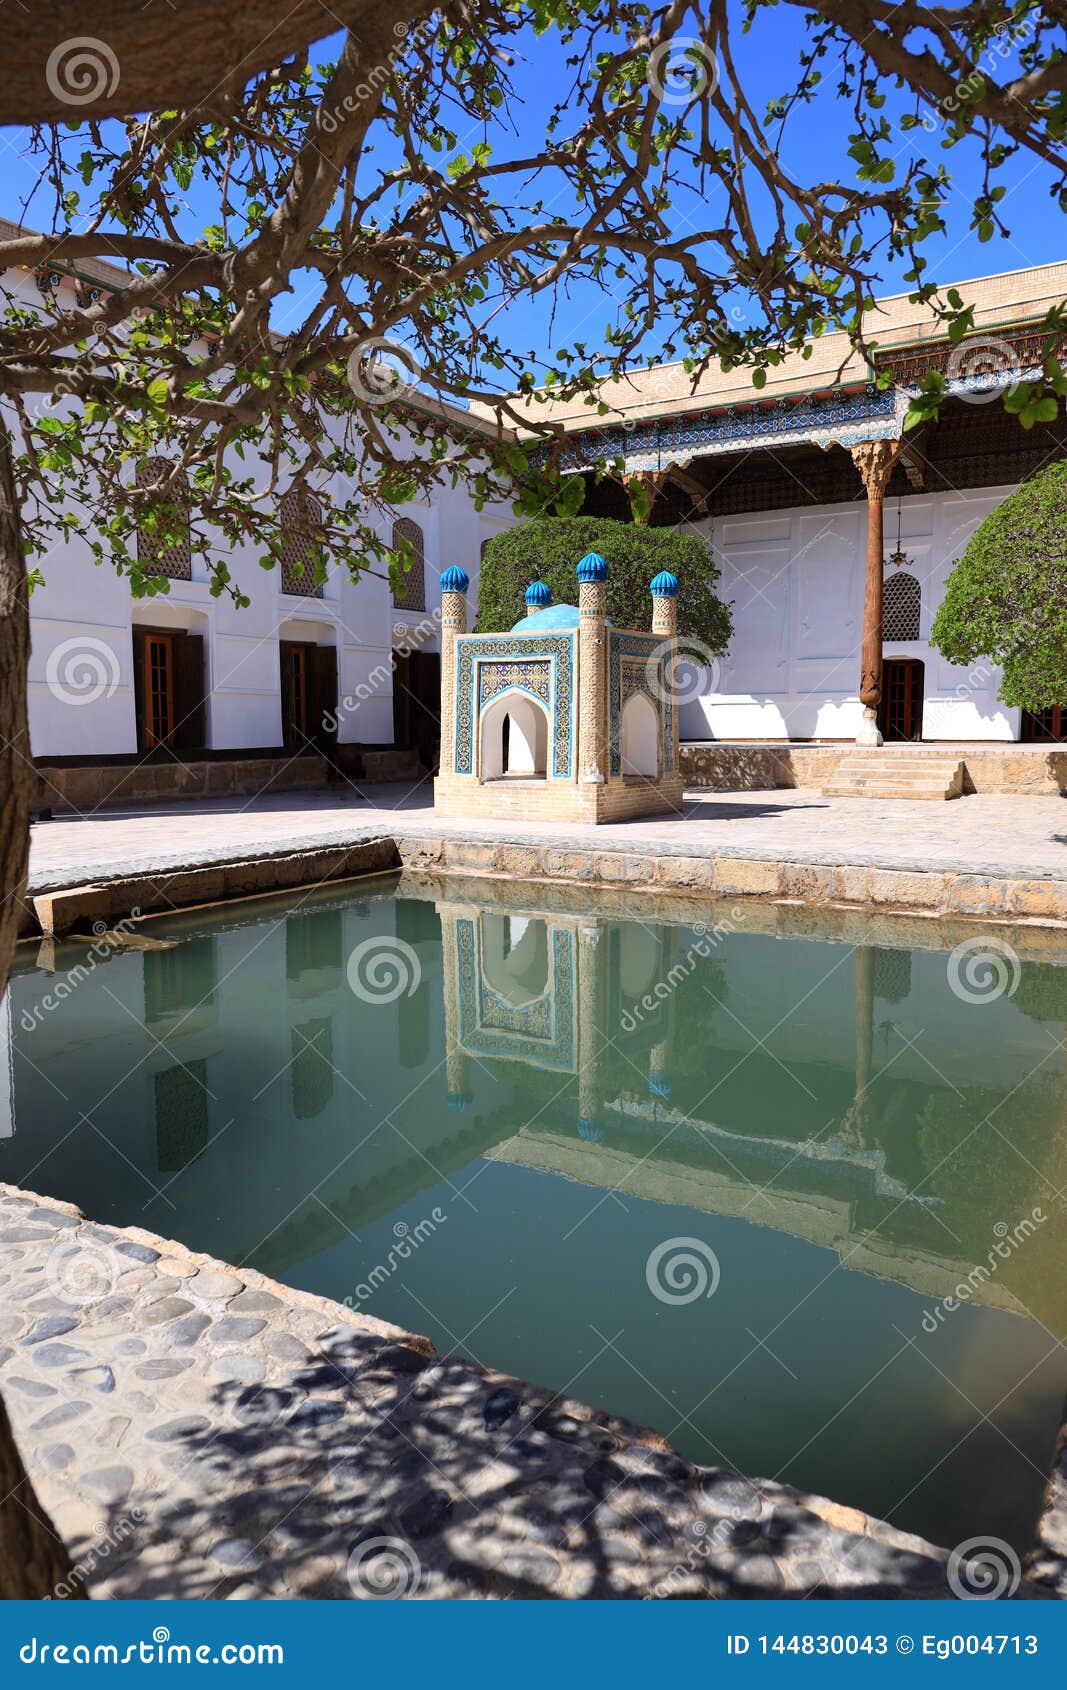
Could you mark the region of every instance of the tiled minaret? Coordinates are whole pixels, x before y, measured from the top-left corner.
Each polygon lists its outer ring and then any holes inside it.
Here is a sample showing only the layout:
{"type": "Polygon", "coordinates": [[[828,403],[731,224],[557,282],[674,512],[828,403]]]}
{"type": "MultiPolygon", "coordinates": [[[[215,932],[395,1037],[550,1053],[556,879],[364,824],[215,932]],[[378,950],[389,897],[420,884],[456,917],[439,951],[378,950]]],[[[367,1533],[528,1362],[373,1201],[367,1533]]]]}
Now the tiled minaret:
{"type": "Polygon", "coordinates": [[[576,573],[579,585],[578,777],[580,786],[593,788],[590,798],[591,819],[596,820],[596,788],[604,785],[607,775],[607,595],[608,564],[600,554],[590,551],[578,564],[576,573]]]}
{"type": "Polygon", "coordinates": [[[440,776],[446,778],[454,773],[455,761],[456,638],[466,632],[469,577],[461,567],[453,566],[446,569],[440,576],[441,600],[441,729],[440,776]]]}
{"type": "MultiPolygon", "coordinates": [[[[671,694],[675,691],[678,655],[677,646],[677,600],[679,589],[678,578],[672,573],[665,570],[658,573],[650,584],[653,610],[651,631],[664,643],[664,672],[671,694]]],[[[670,760],[667,767],[671,772],[679,769],[679,716],[676,699],[671,698],[670,760]]]]}

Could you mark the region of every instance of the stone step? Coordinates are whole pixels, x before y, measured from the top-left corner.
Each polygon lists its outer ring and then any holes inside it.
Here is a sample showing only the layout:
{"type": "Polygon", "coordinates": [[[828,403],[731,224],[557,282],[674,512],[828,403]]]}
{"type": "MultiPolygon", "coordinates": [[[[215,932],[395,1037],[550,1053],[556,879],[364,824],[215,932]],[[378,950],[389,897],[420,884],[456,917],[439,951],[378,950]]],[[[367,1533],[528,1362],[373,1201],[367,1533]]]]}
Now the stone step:
{"type": "Polygon", "coordinates": [[[831,778],[821,787],[825,796],[947,800],[961,796],[964,766],[960,758],[892,752],[858,752],[843,758],[831,778]]]}

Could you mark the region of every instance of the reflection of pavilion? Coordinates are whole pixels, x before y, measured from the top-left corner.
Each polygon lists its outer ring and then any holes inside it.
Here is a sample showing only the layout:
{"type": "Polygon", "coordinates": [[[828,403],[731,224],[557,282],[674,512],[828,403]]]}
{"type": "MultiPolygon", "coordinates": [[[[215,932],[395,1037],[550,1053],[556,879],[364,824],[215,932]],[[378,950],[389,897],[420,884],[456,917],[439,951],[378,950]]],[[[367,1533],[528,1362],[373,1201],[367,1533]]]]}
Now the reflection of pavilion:
{"type": "MultiPolygon", "coordinates": [[[[810,1140],[790,1134],[787,1119],[780,1133],[722,1123],[704,1100],[689,1110],[670,1101],[692,1064],[692,1051],[675,1051],[677,998],[689,979],[684,927],[598,919],[578,910],[501,908],[469,883],[434,899],[442,927],[448,1102],[457,1111],[472,1108],[479,1069],[504,1087],[496,1107],[479,1115],[496,1126],[480,1153],[487,1159],[573,1180],[604,1192],[746,1220],[831,1249],[852,1269],[897,1282],[936,1300],[966,1276],[972,1265],[945,1252],[954,1235],[941,1216],[945,1199],[895,1174],[890,1149],[879,1142],[872,1088],[878,1076],[873,1051],[875,997],[888,1002],[908,990],[908,955],[860,945],[855,951],[855,1080],[835,1125],[810,1140]],[[560,1084],[546,1091],[531,1084],[531,1069],[559,1076],[560,1084]],[[499,1063],[514,1065],[511,1086],[499,1063]]],[[[1019,1308],[1006,1277],[977,1287],[974,1301],[1005,1309],[1019,1308]]]]}
{"type": "Polygon", "coordinates": [[[676,929],[604,922],[585,914],[521,913],[440,900],[437,906],[442,928],[448,1101],[455,1110],[470,1107],[470,1062],[513,1061],[578,1079],[577,1128],[583,1139],[599,1138],[613,1070],[618,1093],[621,1067],[628,1091],[642,1077],[637,1058],[647,1057],[644,1079],[650,1095],[669,1095],[671,995],[665,988],[675,955],[676,929]],[[625,1054],[618,1046],[623,1008],[647,997],[651,1002],[644,1039],[628,1040],[625,1054]]]}

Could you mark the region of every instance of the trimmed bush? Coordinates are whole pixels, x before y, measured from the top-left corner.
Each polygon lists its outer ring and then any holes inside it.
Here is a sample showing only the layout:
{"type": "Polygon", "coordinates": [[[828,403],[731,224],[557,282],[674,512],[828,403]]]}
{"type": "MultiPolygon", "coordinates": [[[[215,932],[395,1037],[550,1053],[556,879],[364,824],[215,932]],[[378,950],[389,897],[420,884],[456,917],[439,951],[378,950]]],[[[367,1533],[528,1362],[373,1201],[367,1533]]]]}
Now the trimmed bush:
{"type": "Polygon", "coordinates": [[[1004,669],[1000,697],[1004,703],[1035,711],[1067,703],[1067,462],[1057,461],[1021,485],[980,524],[948,578],[946,595],[931,628],[931,643],[953,664],[968,666],[984,658],[1004,669]]]}
{"type": "Polygon", "coordinates": [[[487,545],[479,583],[477,632],[508,631],[526,612],[523,593],[531,582],[542,579],[551,589],[555,603],[578,603],[577,565],[586,552],[599,552],[610,566],[607,587],[608,617],[616,626],[650,629],[652,609],[649,583],[663,569],[679,578],[678,619],[680,632],[707,647],[709,657],[724,654],[732,633],[731,609],[715,595],[719,574],[708,541],[698,535],[602,518],[539,518],[496,535],[487,545]]]}

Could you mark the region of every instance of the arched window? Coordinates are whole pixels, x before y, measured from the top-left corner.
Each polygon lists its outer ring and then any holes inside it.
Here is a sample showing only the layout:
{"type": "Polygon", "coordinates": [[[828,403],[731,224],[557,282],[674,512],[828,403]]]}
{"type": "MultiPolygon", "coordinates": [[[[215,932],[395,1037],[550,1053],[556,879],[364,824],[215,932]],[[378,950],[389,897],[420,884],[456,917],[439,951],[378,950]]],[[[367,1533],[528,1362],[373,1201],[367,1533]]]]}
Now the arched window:
{"type": "Polygon", "coordinates": [[[404,542],[412,555],[411,567],[402,575],[393,599],[395,609],[420,611],[425,609],[425,572],[424,539],[421,527],[410,518],[400,518],[393,524],[391,545],[393,550],[399,550],[404,542]]]}
{"type": "Polygon", "coordinates": [[[138,561],[144,573],[188,580],[192,579],[192,559],[188,483],[183,472],[171,481],[174,466],[163,457],[153,456],[137,465],[136,480],[138,489],[146,495],[138,514],[137,547],[138,561]]]}
{"type": "Polygon", "coordinates": [[[921,587],[917,578],[909,573],[896,573],[885,582],[883,592],[883,623],[882,636],[884,641],[916,641],[920,639],[921,587]]]}
{"type": "Polygon", "coordinates": [[[281,591],[292,594],[319,598],[323,597],[323,583],[316,580],[316,566],[324,545],[323,509],[319,501],[304,487],[292,489],[281,498],[279,510],[280,517],[281,591]]]}

